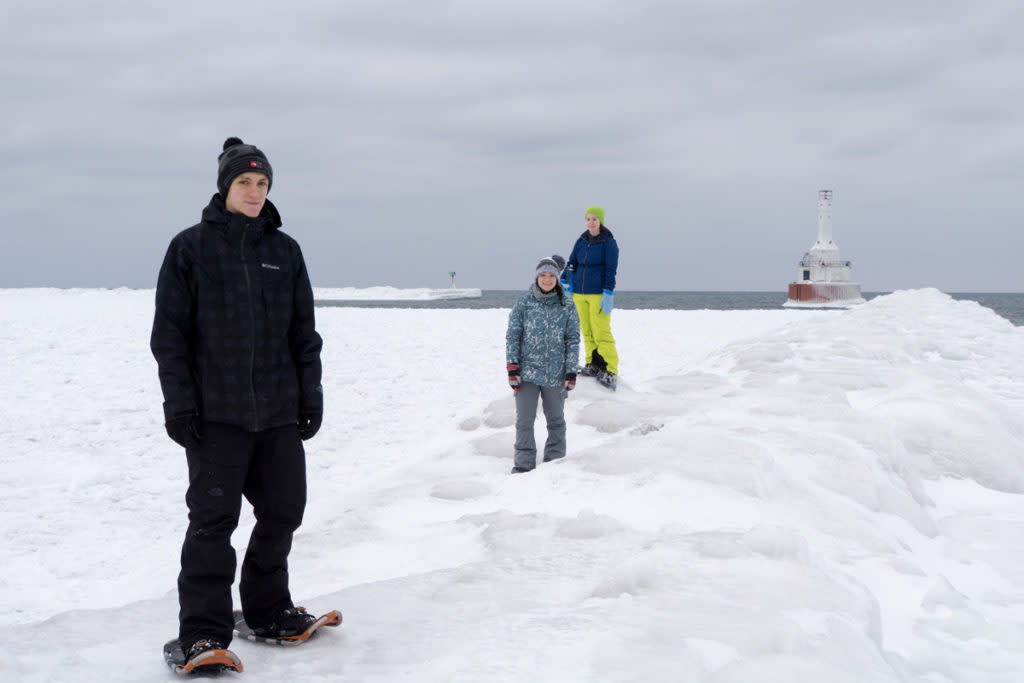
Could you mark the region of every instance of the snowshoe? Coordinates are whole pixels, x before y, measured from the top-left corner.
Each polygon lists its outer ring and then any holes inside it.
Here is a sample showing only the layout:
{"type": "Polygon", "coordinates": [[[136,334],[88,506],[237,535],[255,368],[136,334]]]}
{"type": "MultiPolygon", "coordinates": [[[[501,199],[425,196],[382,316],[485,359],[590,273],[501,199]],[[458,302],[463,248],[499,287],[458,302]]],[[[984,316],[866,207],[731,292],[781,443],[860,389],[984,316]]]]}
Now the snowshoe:
{"type": "Polygon", "coordinates": [[[270,624],[257,627],[252,627],[246,623],[241,611],[234,611],[235,626],[234,631],[235,637],[244,638],[251,641],[283,645],[298,645],[308,640],[323,626],[336,627],[342,623],[342,614],[335,609],[319,617],[311,616],[302,606],[282,611],[270,624]]]}
{"type": "Polygon", "coordinates": [[[592,377],[599,377],[600,373],[605,370],[599,366],[589,362],[587,365],[577,365],[577,374],[592,377]]]}
{"type": "Polygon", "coordinates": [[[189,648],[187,652],[183,649],[182,644],[177,638],[166,642],[163,649],[165,661],[171,670],[180,675],[197,674],[195,675],[215,674],[225,670],[243,672],[243,666],[238,656],[218,641],[210,639],[199,640],[189,648]]]}
{"type": "Polygon", "coordinates": [[[617,377],[616,373],[604,371],[596,377],[601,385],[614,391],[616,390],[617,384],[617,377]]]}

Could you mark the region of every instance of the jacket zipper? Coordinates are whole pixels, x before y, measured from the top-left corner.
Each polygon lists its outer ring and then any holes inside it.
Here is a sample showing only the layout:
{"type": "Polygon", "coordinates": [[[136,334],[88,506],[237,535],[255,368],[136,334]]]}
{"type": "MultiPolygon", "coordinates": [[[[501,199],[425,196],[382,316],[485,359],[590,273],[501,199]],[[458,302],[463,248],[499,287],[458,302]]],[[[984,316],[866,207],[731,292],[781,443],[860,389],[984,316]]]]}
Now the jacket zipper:
{"type": "Polygon", "coordinates": [[[255,318],[251,282],[248,267],[245,260],[244,249],[245,237],[250,224],[246,223],[243,228],[240,251],[241,260],[247,288],[247,297],[249,309],[250,325],[250,366],[249,370],[250,390],[253,412],[253,431],[259,431],[259,422],[257,402],[254,384],[255,348],[255,318]]]}
{"type": "Polygon", "coordinates": [[[585,276],[587,269],[586,267],[589,254],[590,243],[588,238],[585,251],[583,263],[583,273],[581,279],[581,294],[585,294],[585,276]]]}

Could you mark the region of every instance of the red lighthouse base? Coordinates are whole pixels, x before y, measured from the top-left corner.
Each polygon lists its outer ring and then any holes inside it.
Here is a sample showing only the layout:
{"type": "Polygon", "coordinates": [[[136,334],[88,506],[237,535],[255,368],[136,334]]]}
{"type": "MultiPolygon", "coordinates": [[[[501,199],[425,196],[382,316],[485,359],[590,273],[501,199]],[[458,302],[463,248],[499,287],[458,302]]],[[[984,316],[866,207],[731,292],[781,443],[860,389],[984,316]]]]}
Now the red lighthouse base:
{"type": "Polygon", "coordinates": [[[846,282],[840,283],[790,283],[788,289],[788,299],[784,306],[791,307],[811,307],[815,308],[828,307],[845,307],[863,303],[859,284],[846,282]]]}

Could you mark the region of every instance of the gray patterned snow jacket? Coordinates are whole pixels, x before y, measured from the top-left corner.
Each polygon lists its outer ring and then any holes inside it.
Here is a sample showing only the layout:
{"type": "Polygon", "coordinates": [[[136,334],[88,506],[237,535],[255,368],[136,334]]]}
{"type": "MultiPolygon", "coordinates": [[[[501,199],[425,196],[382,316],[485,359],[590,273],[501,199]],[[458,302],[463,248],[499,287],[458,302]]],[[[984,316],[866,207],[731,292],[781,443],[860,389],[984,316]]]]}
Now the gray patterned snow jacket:
{"type": "Polygon", "coordinates": [[[578,364],[580,333],[578,313],[571,297],[563,292],[561,286],[556,284],[555,289],[545,295],[534,282],[528,292],[518,299],[510,312],[506,340],[506,363],[519,363],[522,381],[544,386],[557,386],[563,384],[566,373],[575,373],[578,364]]]}

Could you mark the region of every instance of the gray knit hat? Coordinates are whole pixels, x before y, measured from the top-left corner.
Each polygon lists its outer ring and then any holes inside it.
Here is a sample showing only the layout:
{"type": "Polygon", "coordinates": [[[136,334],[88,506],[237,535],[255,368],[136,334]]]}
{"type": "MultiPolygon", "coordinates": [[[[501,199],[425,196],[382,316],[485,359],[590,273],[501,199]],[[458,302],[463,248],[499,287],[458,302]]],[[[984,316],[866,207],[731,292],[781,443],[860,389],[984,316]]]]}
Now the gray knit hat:
{"type": "Polygon", "coordinates": [[[536,266],[535,277],[543,273],[553,273],[557,278],[565,267],[566,261],[562,256],[556,254],[542,259],[536,266]]]}
{"type": "Polygon", "coordinates": [[[219,164],[218,169],[217,186],[222,198],[226,199],[232,182],[238,176],[246,172],[255,172],[265,174],[268,179],[268,193],[274,179],[272,168],[265,154],[255,146],[245,144],[240,138],[230,137],[225,140],[222,153],[218,157],[219,164]]]}

